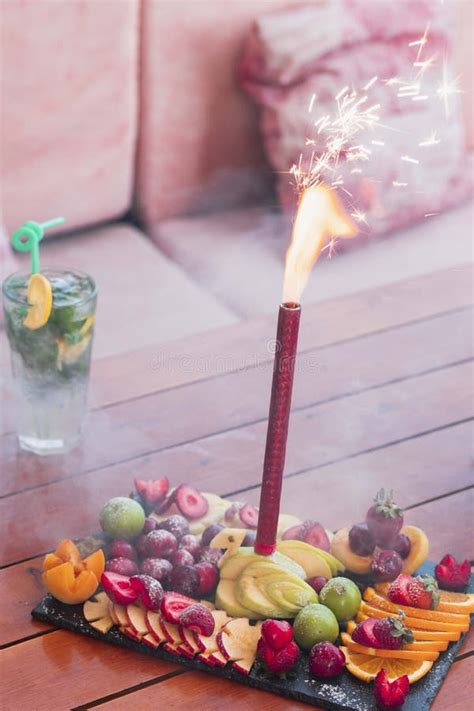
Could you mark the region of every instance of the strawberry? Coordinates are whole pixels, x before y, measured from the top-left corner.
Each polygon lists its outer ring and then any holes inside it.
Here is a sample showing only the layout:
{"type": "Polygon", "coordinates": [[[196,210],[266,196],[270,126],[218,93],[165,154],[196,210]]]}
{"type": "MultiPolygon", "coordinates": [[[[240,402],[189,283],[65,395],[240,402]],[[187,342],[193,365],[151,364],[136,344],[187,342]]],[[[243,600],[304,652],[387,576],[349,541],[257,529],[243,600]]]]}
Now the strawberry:
{"type": "Polygon", "coordinates": [[[413,643],[414,638],[412,631],[403,624],[403,614],[400,619],[393,617],[389,617],[377,619],[373,627],[373,634],[377,642],[374,646],[377,648],[388,649],[401,649],[403,645],[413,643]]]}
{"type": "Polygon", "coordinates": [[[155,504],[165,499],[167,493],[169,488],[169,482],[166,476],[157,480],[144,480],[135,478],[134,482],[136,491],[145,502],[149,504],[155,504]]]}
{"type": "Polygon", "coordinates": [[[277,651],[282,649],[293,640],[293,630],[290,624],[287,621],[268,619],[262,625],[261,631],[262,637],[265,641],[272,649],[277,651]]]}
{"type": "Polygon", "coordinates": [[[400,574],[391,584],[387,594],[389,599],[395,603],[423,609],[435,609],[439,603],[439,589],[436,581],[432,576],[426,575],[420,575],[415,577],[405,574],[400,574]]]}
{"type": "Polygon", "coordinates": [[[357,643],[369,647],[377,647],[378,643],[373,631],[374,626],[378,619],[379,618],[368,618],[357,625],[352,634],[352,640],[357,643]]]}
{"type": "Polygon", "coordinates": [[[389,682],[385,670],[381,669],[375,678],[374,687],[374,694],[378,707],[383,711],[388,711],[392,709],[396,709],[402,706],[409,691],[409,683],[408,676],[404,675],[396,679],[392,682],[389,682]]]}
{"type": "Polygon", "coordinates": [[[393,492],[386,492],[382,488],[376,495],[374,504],[368,511],[366,517],[366,521],[368,528],[374,539],[376,544],[383,548],[390,548],[389,544],[398,534],[403,524],[403,513],[400,507],[393,502],[393,492]]]}
{"type": "Polygon", "coordinates": [[[470,576],[470,563],[467,559],[460,563],[457,562],[453,555],[447,554],[442,559],[435,567],[435,575],[438,582],[442,587],[448,590],[459,590],[464,588],[468,583],[470,576]]]}
{"type": "Polygon", "coordinates": [[[289,642],[286,646],[279,650],[274,650],[261,638],[258,647],[258,654],[268,671],[274,674],[282,674],[288,672],[295,666],[299,659],[300,655],[300,650],[297,644],[293,641],[289,642]]]}
{"type": "Polygon", "coordinates": [[[203,636],[209,637],[215,631],[215,621],[209,608],[201,604],[197,603],[184,609],[179,617],[179,624],[203,636]]]}
{"type": "Polygon", "coordinates": [[[209,506],[208,500],[199,492],[191,486],[182,483],[174,492],[174,501],[182,515],[189,519],[195,519],[203,517],[208,512],[209,506]]]}

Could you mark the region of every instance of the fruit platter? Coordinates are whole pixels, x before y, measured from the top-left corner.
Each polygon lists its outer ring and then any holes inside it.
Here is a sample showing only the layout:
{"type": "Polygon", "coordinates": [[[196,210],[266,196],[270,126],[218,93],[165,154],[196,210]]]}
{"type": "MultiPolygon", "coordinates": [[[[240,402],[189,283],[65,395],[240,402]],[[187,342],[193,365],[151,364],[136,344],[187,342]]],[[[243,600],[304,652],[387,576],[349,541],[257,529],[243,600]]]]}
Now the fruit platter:
{"type": "Polygon", "coordinates": [[[140,652],[173,661],[316,706],[332,709],[428,709],[461,645],[474,611],[474,595],[470,591],[470,564],[447,554],[436,566],[428,562],[429,542],[423,530],[407,523],[391,492],[379,491],[367,512],[366,521],[332,532],[316,520],[302,521],[294,515],[279,514],[276,551],[268,557],[254,551],[259,510],[250,504],[202,492],[184,483],[172,489],[166,477],[156,480],[136,480],[130,496],[118,496],[105,503],[98,518],[102,532],[83,541],[61,540],[55,551],[44,556],[43,581],[48,593],[31,614],[38,619],[140,652]]]}

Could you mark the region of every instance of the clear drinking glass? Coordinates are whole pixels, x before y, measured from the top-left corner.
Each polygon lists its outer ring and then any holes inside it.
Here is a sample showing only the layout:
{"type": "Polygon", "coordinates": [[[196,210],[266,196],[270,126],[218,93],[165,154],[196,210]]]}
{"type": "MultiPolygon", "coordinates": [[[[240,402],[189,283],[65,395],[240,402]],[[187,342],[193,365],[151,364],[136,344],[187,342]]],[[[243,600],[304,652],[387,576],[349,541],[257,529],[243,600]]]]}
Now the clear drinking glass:
{"type": "Polygon", "coordinates": [[[46,325],[33,331],[23,325],[28,306],[27,297],[28,273],[14,273],[3,282],[3,300],[6,330],[10,344],[18,439],[21,448],[41,455],[69,451],[79,439],[87,402],[87,392],[94,327],[97,292],[94,280],[86,274],[73,269],[45,269],[41,271],[51,283],[53,295],[52,311],[46,325]]]}

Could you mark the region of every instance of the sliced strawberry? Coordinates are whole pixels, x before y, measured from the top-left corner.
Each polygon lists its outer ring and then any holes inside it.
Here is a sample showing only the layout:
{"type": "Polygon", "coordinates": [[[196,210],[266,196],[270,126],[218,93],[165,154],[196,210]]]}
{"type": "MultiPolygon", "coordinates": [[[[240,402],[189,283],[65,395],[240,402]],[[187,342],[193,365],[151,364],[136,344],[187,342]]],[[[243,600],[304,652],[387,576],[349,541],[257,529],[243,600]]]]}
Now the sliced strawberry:
{"type": "Polygon", "coordinates": [[[135,601],[138,596],[138,592],[134,590],[130,582],[130,577],[111,572],[104,572],[101,577],[101,583],[104,590],[111,601],[116,604],[125,606],[135,601]]]}
{"type": "Polygon", "coordinates": [[[137,575],[130,578],[130,584],[132,588],[137,594],[145,608],[151,611],[156,611],[160,609],[160,606],[163,595],[163,589],[159,581],[148,575],[142,575],[137,575]]]}
{"type": "Polygon", "coordinates": [[[387,596],[391,602],[403,605],[411,606],[411,602],[409,594],[409,587],[412,577],[411,575],[402,573],[392,582],[387,592],[387,596]]]}
{"type": "Polygon", "coordinates": [[[165,620],[173,624],[179,624],[181,613],[188,607],[196,603],[193,599],[179,593],[173,592],[165,592],[161,601],[160,610],[165,620]]]}
{"type": "Polygon", "coordinates": [[[299,540],[303,541],[305,532],[304,525],[300,524],[289,528],[283,533],[282,538],[284,540],[299,540]]]}
{"type": "Polygon", "coordinates": [[[470,562],[466,560],[459,564],[452,555],[449,554],[444,556],[440,562],[435,568],[435,575],[437,580],[441,587],[450,590],[462,590],[467,584],[470,577],[470,562]]]}
{"type": "Polygon", "coordinates": [[[208,637],[213,634],[215,627],[215,622],[210,610],[202,604],[197,603],[187,607],[180,613],[180,625],[193,631],[203,636],[208,637]]]}
{"type": "Polygon", "coordinates": [[[157,514],[163,514],[167,512],[174,502],[176,490],[172,491],[162,502],[158,502],[154,509],[157,514]]]}
{"type": "Polygon", "coordinates": [[[202,494],[192,487],[185,484],[181,484],[174,493],[175,502],[183,515],[189,519],[195,519],[203,517],[208,512],[209,504],[206,498],[202,494]]]}
{"type": "Polygon", "coordinates": [[[325,529],[320,523],[314,522],[305,522],[304,542],[328,552],[330,549],[330,541],[325,529]]]}
{"type": "Polygon", "coordinates": [[[134,482],[136,490],[140,495],[144,501],[150,504],[154,504],[165,499],[169,488],[169,482],[166,476],[157,480],[144,480],[135,478],[134,482]]]}
{"type": "Polygon", "coordinates": [[[392,682],[389,681],[385,669],[381,669],[375,678],[374,687],[374,694],[378,707],[383,711],[387,711],[391,709],[397,709],[402,706],[409,691],[409,683],[408,676],[404,675],[396,679],[392,682]]]}
{"type": "Polygon", "coordinates": [[[249,504],[245,504],[239,511],[239,517],[243,524],[249,528],[253,529],[257,529],[258,523],[258,518],[259,512],[257,508],[249,504]]]}
{"type": "Polygon", "coordinates": [[[357,625],[352,634],[352,640],[357,643],[369,647],[378,647],[380,646],[373,630],[378,618],[368,618],[357,625]]]}
{"type": "Polygon", "coordinates": [[[236,515],[238,514],[240,510],[245,504],[241,502],[234,502],[226,511],[224,515],[224,519],[226,524],[232,524],[236,515]]]}

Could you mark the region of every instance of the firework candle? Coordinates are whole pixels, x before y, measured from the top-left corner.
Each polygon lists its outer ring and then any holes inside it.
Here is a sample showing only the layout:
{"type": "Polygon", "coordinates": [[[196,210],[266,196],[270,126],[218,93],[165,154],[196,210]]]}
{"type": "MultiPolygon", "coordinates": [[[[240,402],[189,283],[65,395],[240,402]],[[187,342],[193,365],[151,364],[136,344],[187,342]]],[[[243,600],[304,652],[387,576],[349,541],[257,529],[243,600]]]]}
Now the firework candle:
{"type": "Polygon", "coordinates": [[[309,276],[310,271],[327,241],[337,237],[352,237],[356,232],[353,223],[345,214],[334,192],[321,185],[316,185],[305,191],[301,198],[294,224],[291,243],[287,254],[283,292],[283,302],[279,308],[273,377],[260,501],[258,526],[255,547],[256,554],[271,555],[275,550],[290,411],[301,309],[299,304],[300,298],[309,276]]]}
{"type": "Polygon", "coordinates": [[[258,554],[269,555],[275,550],[276,536],[280,506],[280,502],[291,402],[301,309],[298,303],[282,303],[279,308],[273,376],[267,435],[262,482],[258,526],[255,549],[258,554]]]}

